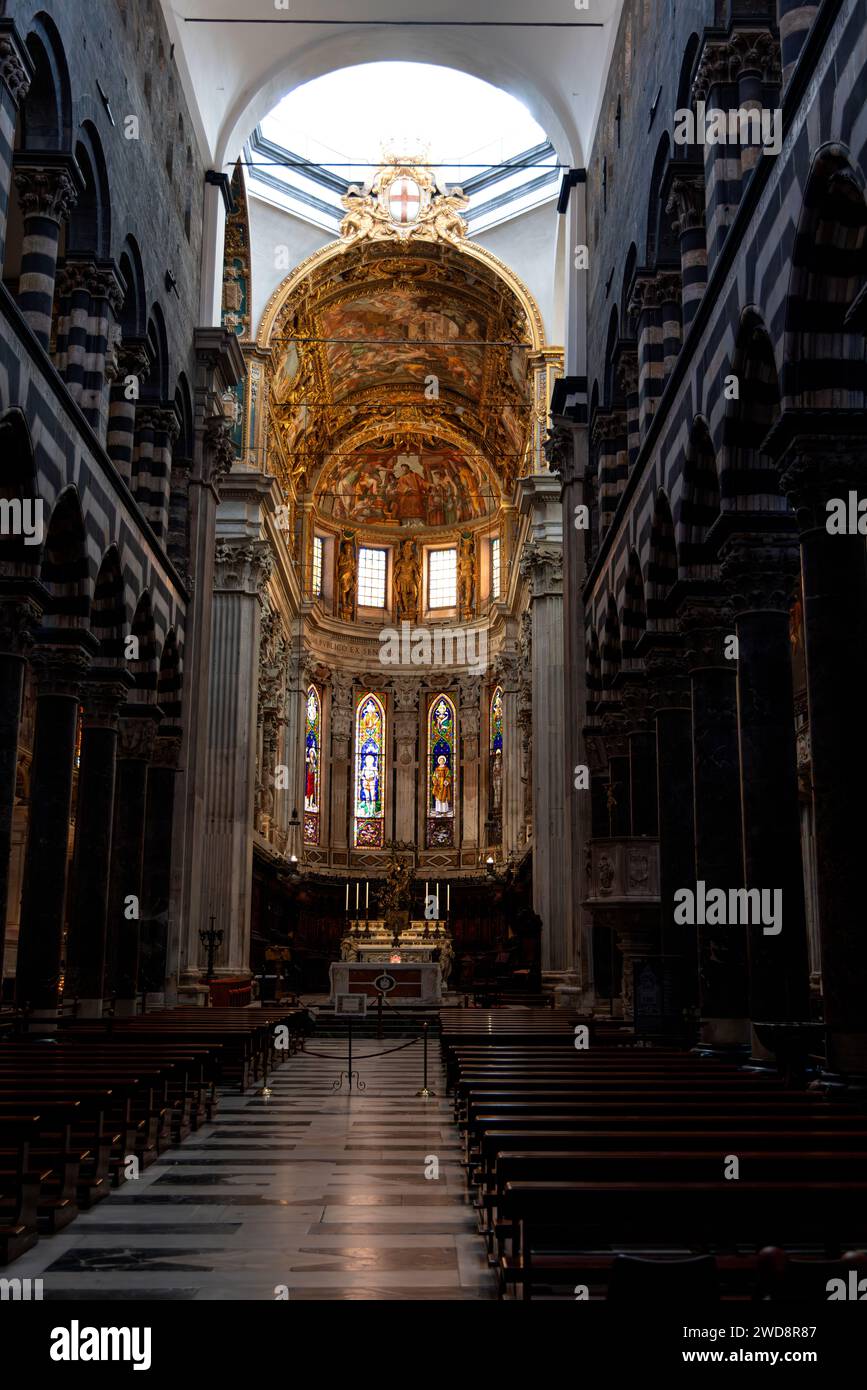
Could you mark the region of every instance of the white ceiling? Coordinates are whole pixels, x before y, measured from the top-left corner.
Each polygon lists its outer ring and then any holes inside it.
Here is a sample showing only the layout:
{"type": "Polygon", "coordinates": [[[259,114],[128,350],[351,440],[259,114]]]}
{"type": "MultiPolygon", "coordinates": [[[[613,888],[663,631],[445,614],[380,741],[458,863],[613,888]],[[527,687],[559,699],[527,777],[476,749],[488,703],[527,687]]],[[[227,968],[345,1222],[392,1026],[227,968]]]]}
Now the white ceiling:
{"type": "Polygon", "coordinates": [[[553,142],[561,161],[580,167],[587,159],[623,0],[589,0],[588,9],[580,9],[570,0],[420,0],[326,0],[291,0],[288,10],[279,10],[268,0],[161,0],[188,102],[197,125],[202,151],[211,167],[230,169],[255,126],[287,92],[317,76],[354,64],[396,59],[440,64],[468,72],[504,89],[522,101],[553,142]],[[306,16],[336,20],[378,19],[469,20],[601,24],[603,28],[405,27],[285,23],[306,16]],[[188,19],[235,19],[274,18],[280,23],[188,23],[188,19]]]}

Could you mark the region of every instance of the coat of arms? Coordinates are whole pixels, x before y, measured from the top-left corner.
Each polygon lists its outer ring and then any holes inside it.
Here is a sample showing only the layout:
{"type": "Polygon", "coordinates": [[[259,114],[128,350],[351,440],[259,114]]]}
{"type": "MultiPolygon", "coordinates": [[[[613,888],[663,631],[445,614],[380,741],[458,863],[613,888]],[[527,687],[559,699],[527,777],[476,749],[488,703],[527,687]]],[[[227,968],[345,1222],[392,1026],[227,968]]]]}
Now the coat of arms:
{"type": "Polygon", "coordinates": [[[439,188],[430,169],[413,165],[395,156],[378,171],[369,186],[352,185],[341,200],[346,211],[340,230],[344,250],[364,240],[433,241],[444,240],[458,245],[467,234],[467,225],[461,213],[470,203],[459,187],[446,190],[439,188]]]}

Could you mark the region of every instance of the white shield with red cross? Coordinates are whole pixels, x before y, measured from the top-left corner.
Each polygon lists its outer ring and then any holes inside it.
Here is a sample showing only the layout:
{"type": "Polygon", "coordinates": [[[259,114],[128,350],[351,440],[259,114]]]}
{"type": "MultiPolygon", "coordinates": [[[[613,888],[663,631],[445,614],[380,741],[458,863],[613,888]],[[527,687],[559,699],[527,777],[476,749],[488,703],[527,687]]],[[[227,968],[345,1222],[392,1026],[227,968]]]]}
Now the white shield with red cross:
{"type": "Polygon", "coordinates": [[[393,222],[398,225],[407,225],[416,221],[420,215],[422,194],[419,184],[409,177],[402,176],[393,180],[388,189],[388,204],[389,214],[393,222]]]}

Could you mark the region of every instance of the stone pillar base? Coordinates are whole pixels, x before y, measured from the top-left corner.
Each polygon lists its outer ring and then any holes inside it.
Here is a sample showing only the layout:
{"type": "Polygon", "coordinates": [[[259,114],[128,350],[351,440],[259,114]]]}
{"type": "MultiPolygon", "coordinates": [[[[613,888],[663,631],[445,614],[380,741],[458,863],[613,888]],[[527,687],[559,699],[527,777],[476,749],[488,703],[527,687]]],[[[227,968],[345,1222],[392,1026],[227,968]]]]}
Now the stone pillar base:
{"type": "Polygon", "coordinates": [[[119,998],[115,1000],[114,1012],[116,1017],[129,1017],[136,1016],[139,1012],[139,1003],[138,999],[121,999],[119,998]]]}
{"type": "Polygon", "coordinates": [[[750,1022],[748,1018],[703,1018],[700,1023],[699,1041],[702,1047],[723,1048],[741,1047],[750,1043],[750,1022]]]}
{"type": "Polygon", "coordinates": [[[99,998],[79,998],[77,1002],[77,1018],[101,1018],[103,1015],[103,1001],[101,997],[99,998]]]}

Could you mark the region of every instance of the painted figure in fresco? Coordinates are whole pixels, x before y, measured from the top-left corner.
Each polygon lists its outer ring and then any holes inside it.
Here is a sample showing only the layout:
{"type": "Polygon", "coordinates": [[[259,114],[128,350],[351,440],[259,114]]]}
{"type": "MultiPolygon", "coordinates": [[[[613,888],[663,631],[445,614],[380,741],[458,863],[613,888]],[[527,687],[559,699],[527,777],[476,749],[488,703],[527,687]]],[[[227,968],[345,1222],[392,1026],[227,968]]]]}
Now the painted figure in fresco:
{"type": "Polygon", "coordinates": [[[440,754],[437,759],[437,765],[432,775],[431,782],[431,789],[434,800],[434,815],[449,815],[451,811],[451,800],[452,778],[445,755],[440,754]]]}
{"type": "Polygon", "coordinates": [[[311,744],[307,747],[306,760],[305,799],[305,810],[313,811],[318,810],[316,792],[317,753],[315,745],[311,744]]]}

